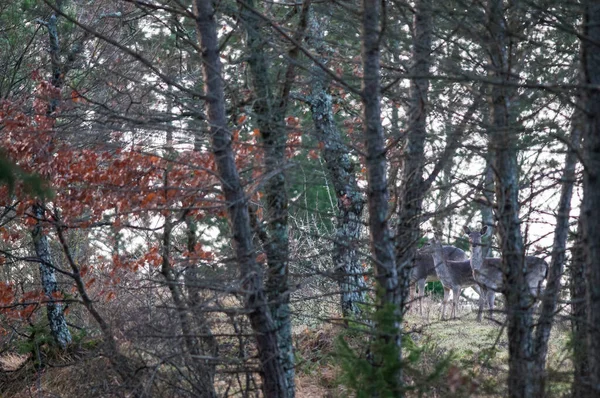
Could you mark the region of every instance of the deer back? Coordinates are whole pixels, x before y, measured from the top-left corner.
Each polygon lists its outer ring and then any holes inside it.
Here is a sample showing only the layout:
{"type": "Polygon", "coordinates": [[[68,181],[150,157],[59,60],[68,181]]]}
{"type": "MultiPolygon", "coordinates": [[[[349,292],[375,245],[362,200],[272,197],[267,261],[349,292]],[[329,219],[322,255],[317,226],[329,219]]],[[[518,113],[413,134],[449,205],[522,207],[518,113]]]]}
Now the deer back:
{"type": "MultiPolygon", "coordinates": [[[[435,270],[434,263],[431,253],[427,250],[418,250],[411,271],[410,278],[413,283],[421,279],[438,280],[437,274],[435,270]]],[[[443,255],[446,260],[458,261],[467,260],[468,258],[465,252],[461,249],[450,245],[442,247],[443,255]]]]}

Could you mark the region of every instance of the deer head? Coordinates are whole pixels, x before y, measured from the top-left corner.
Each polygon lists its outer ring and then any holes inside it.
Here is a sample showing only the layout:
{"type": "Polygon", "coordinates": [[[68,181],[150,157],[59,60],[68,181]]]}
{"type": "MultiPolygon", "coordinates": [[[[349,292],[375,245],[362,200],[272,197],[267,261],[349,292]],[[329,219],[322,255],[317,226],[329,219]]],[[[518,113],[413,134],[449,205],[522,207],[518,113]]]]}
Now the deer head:
{"type": "Polygon", "coordinates": [[[468,237],[469,239],[469,243],[473,246],[480,246],[481,244],[482,238],[487,236],[489,234],[490,230],[487,226],[483,226],[481,230],[479,232],[475,231],[471,231],[467,226],[464,226],[463,229],[465,233],[468,237]]]}

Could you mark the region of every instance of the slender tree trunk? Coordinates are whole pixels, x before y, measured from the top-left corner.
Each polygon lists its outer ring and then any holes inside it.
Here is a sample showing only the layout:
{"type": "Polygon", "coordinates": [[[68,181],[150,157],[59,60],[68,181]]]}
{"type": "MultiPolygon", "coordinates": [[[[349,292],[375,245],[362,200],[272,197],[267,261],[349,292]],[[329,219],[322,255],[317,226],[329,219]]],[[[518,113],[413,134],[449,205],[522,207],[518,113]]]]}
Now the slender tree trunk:
{"type": "Polygon", "coordinates": [[[504,17],[504,2],[500,0],[489,0],[487,4],[488,20],[488,27],[490,34],[488,52],[490,56],[490,76],[494,81],[489,98],[491,111],[490,146],[493,153],[493,168],[495,177],[498,229],[501,241],[502,263],[504,278],[504,292],[507,302],[507,313],[509,348],[509,374],[508,385],[510,397],[527,398],[533,396],[533,381],[532,306],[533,300],[525,278],[526,272],[525,268],[523,239],[520,231],[518,189],[517,136],[509,126],[510,98],[507,84],[510,78],[508,37],[504,17]]]}
{"type": "Polygon", "coordinates": [[[569,228],[569,217],[573,187],[575,181],[577,160],[576,153],[578,149],[582,133],[581,118],[583,114],[577,109],[572,116],[572,121],[570,146],[567,150],[562,177],[562,183],[561,194],[556,219],[556,223],[550,263],[548,272],[546,288],[542,297],[541,312],[535,334],[534,344],[535,368],[534,395],[538,397],[544,397],[546,380],[545,368],[548,349],[548,343],[560,292],[562,287],[561,280],[564,274],[564,265],[566,258],[566,245],[569,228]]]}
{"type": "MultiPolygon", "coordinates": [[[[342,314],[346,319],[363,319],[360,303],[365,303],[367,287],[363,277],[363,272],[358,251],[361,229],[361,218],[364,206],[364,199],[357,182],[355,174],[355,166],[350,157],[350,150],[344,142],[335,122],[331,96],[327,92],[329,80],[323,71],[316,66],[311,69],[312,81],[309,102],[317,137],[322,144],[322,155],[330,178],[336,191],[338,213],[336,230],[332,257],[335,273],[341,294],[340,298],[342,314]]],[[[325,64],[327,60],[327,49],[323,40],[327,22],[324,17],[319,20],[315,14],[311,12],[310,25],[310,30],[312,34],[311,46],[315,49],[320,61],[325,64]]]]}
{"type": "Polygon", "coordinates": [[[263,392],[266,397],[289,397],[290,392],[287,380],[290,371],[284,367],[278,343],[278,335],[276,325],[270,313],[265,292],[262,285],[263,272],[255,257],[247,202],[236,166],[232,145],[232,136],[227,127],[222,69],[219,57],[219,48],[214,6],[211,0],[194,0],[197,30],[199,34],[202,53],[202,68],[204,74],[207,112],[213,151],[226,202],[234,248],[246,294],[245,304],[251,325],[256,335],[258,354],[261,365],[261,375],[263,383],[263,392]]]}
{"type": "MultiPolygon", "coordinates": [[[[285,121],[290,89],[295,77],[294,63],[299,49],[294,47],[289,53],[290,62],[285,72],[285,78],[277,97],[273,93],[272,84],[269,77],[269,65],[265,52],[266,41],[262,29],[263,23],[254,10],[255,5],[254,0],[247,0],[242,6],[242,17],[246,30],[246,38],[249,55],[248,61],[253,89],[255,93],[254,110],[264,149],[265,172],[270,175],[265,185],[266,214],[268,238],[265,248],[268,268],[267,293],[271,311],[278,334],[279,348],[283,365],[285,370],[289,396],[294,396],[295,375],[293,346],[291,332],[289,274],[288,198],[284,171],[286,163],[286,149],[287,135],[285,121]]],[[[305,0],[300,19],[300,26],[294,37],[299,42],[305,29],[309,3],[305,0]]]]}
{"type": "MultiPolygon", "coordinates": [[[[398,296],[398,281],[392,241],[388,225],[388,203],[389,199],[387,179],[387,168],[385,140],[381,119],[380,64],[381,2],[377,0],[362,0],[362,26],[363,30],[362,53],[363,76],[362,89],[362,98],[364,110],[364,135],[366,152],[367,186],[367,200],[369,211],[369,227],[371,251],[378,288],[377,297],[378,311],[394,308],[395,317],[392,321],[393,325],[388,325],[378,322],[374,325],[377,345],[396,350],[397,358],[401,361],[401,335],[400,312],[398,296]]],[[[396,396],[401,396],[401,367],[392,370],[391,374],[386,375],[386,388],[396,396]]],[[[376,351],[372,360],[374,366],[385,366],[381,353],[376,351]]],[[[376,396],[378,391],[372,391],[376,396]]]]}
{"type": "MultiPolygon", "coordinates": [[[[40,201],[33,206],[33,213],[37,219],[36,225],[31,232],[33,240],[35,252],[40,262],[39,264],[41,284],[48,301],[47,308],[47,315],[52,336],[57,344],[63,349],[71,342],[72,338],[60,303],[56,302],[53,293],[58,292],[57,281],[55,270],[50,251],[49,242],[43,226],[42,220],[45,212],[44,204],[40,201]]],[[[63,84],[63,75],[60,60],[60,50],[57,26],[57,17],[53,13],[46,24],[48,32],[48,39],[51,62],[51,83],[56,89],[61,89],[63,84]]],[[[47,112],[50,117],[54,117],[54,113],[58,105],[59,97],[52,97],[49,102],[47,112]]]]}
{"type": "MultiPolygon", "coordinates": [[[[201,349],[197,338],[195,325],[186,299],[176,272],[171,263],[171,244],[173,224],[169,213],[165,217],[164,230],[161,245],[161,254],[162,260],[161,271],[171,295],[182,333],[183,347],[185,363],[191,371],[189,378],[194,381],[194,395],[205,398],[216,398],[217,394],[214,388],[215,362],[199,358],[208,356],[201,349]]],[[[170,128],[167,132],[167,147],[165,155],[165,159],[174,160],[174,152],[172,146],[172,131],[170,128]]],[[[169,173],[170,169],[168,166],[164,173],[164,193],[165,201],[168,201],[169,173]]],[[[212,352],[213,358],[217,352],[212,352]]]]}
{"type": "Polygon", "coordinates": [[[583,233],[583,246],[586,269],[587,335],[587,343],[590,378],[589,389],[586,396],[600,396],[600,93],[598,89],[600,82],[600,3],[588,0],[583,2],[584,8],[582,44],[582,62],[584,83],[586,87],[583,100],[585,111],[583,149],[584,164],[583,175],[583,189],[584,193],[581,210],[583,233]]]}
{"type": "Polygon", "coordinates": [[[72,338],[66,322],[61,303],[56,301],[55,294],[59,291],[48,239],[42,227],[42,220],[44,217],[44,209],[42,204],[39,203],[33,206],[33,213],[38,220],[31,233],[36,254],[39,260],[39,266],[41,283],[47,302],[46,307],[50,330],[55,342],[63,349],[71,342],[72,338]]]}
{"type": "Polygon", "coordinates": [[[429,81],[431,60],[432,20],[432,2],[428,0],[417,0],[415,4],[415,12],[413,24],[413,40],[411,76],[409,107],[409,122],[407,140],[402,162],[402,184],[400,190],[398,210],[398,224],[396,236],[396,266],[398,270],[400,303],[403,309],[408,296],[410,279],[410,269],[413,263],[416,252],[416,243],[420,236],[420,219],[424,194],[424,186],[423,176],[425,160],[425,147],[429,81]]]}
{"type": "Polygon", "coordinates": [[[489,238],[486,239],[483,249],[483,258],[490,256],[491,245],[492,245],[495,227],[493,209],[495,187],[494,183],[493,160],[490,152],[486,158],[486,165],[484,179],[484,191],[483,195],[486,203],[481,206],[482,224],[486,226],[490,232],[488,234],[489,238]]]}
{"type": "Polygon", "coordinates": [[[571,315],[571,322],[573,349],[573,372],[574,374],[571,392],[573,398],[585,397],[586,392],[589,390],[589,369],[587,343],[587,309],[586,300],[585,259],[583,249],[583,234],[582,217],[579,217],[577,237],[572,252],[573,253],[570,270],[570,275],[571,315]]]}

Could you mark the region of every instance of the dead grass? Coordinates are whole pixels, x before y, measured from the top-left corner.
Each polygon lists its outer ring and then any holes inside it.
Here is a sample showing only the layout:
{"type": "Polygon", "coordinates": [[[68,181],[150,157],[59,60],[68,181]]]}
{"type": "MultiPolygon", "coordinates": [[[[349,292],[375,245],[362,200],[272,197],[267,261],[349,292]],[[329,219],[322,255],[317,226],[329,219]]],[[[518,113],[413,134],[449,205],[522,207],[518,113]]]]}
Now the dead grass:
{"type": "MultiPolygon", "coordinates": [[[[466,306],[459,307],[459,320],[439,321],[440,302],[425,301],[426,317],[411,312],[405,319],[405,326],[418,347],[425,347],[418,361],[414,363],[412,373],[406,372],[407,381],[416,385],[426,382],[423,397],[505,397],[508,356],[506,331],[496,322],[486,321],[479,323],[475,320],[476,313],[466,306]],[[441,378],[431,381],[426,378],[450,352],[453,360],[441,378]]],[[[71,352],[51,359],[53,365],[40,371],[34,367],[28,357],[14,353],[6,353],[0,357],[0,397],[24,398],[29,397],[116,397],[118,381],[111,372],[106,360],[98,356],[95,348],[90,348],[84,352],[71,352]]],[[[326,397],[331,398],[351,397],[351,393],[339,383],[340,368],[335,356],[335,341],[344,330],[341,326],[324,324],[319,328],[298,327],[294,336],[297,364],[296,381],[298,398],[326,397]]],[[[554,397],[562,396],[569,390],[571,367],[568,348],[568,324],[564,322],[555,326],[551,337],[548,360],[548,371],[550,375],[549,396],[554,397]]],[[[364,350],[367,335],[354,334],[345,338],[351,347],[364,350]]],[[[407,396],[420,396],[415,392],[407,396]]]]}
{"type": "Polygon", "coordinates": [[[15,353],[4,353],[0,358],[0,372],[12,372],[16,371],[25,365],[26,361],[29,359],[29,355],[23,355],[15,353]]]}

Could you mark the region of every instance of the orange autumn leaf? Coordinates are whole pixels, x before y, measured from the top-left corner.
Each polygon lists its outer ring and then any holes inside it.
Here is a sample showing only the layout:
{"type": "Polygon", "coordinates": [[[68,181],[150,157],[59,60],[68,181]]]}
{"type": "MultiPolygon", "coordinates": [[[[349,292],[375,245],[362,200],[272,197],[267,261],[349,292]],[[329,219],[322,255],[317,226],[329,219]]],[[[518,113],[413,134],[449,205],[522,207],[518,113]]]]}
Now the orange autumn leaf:
{"type": "Polygon", "coordinates": [[[247,119],[247,115],[243,114],[238,118],[238,124],[242,124],[247,119]]]}

